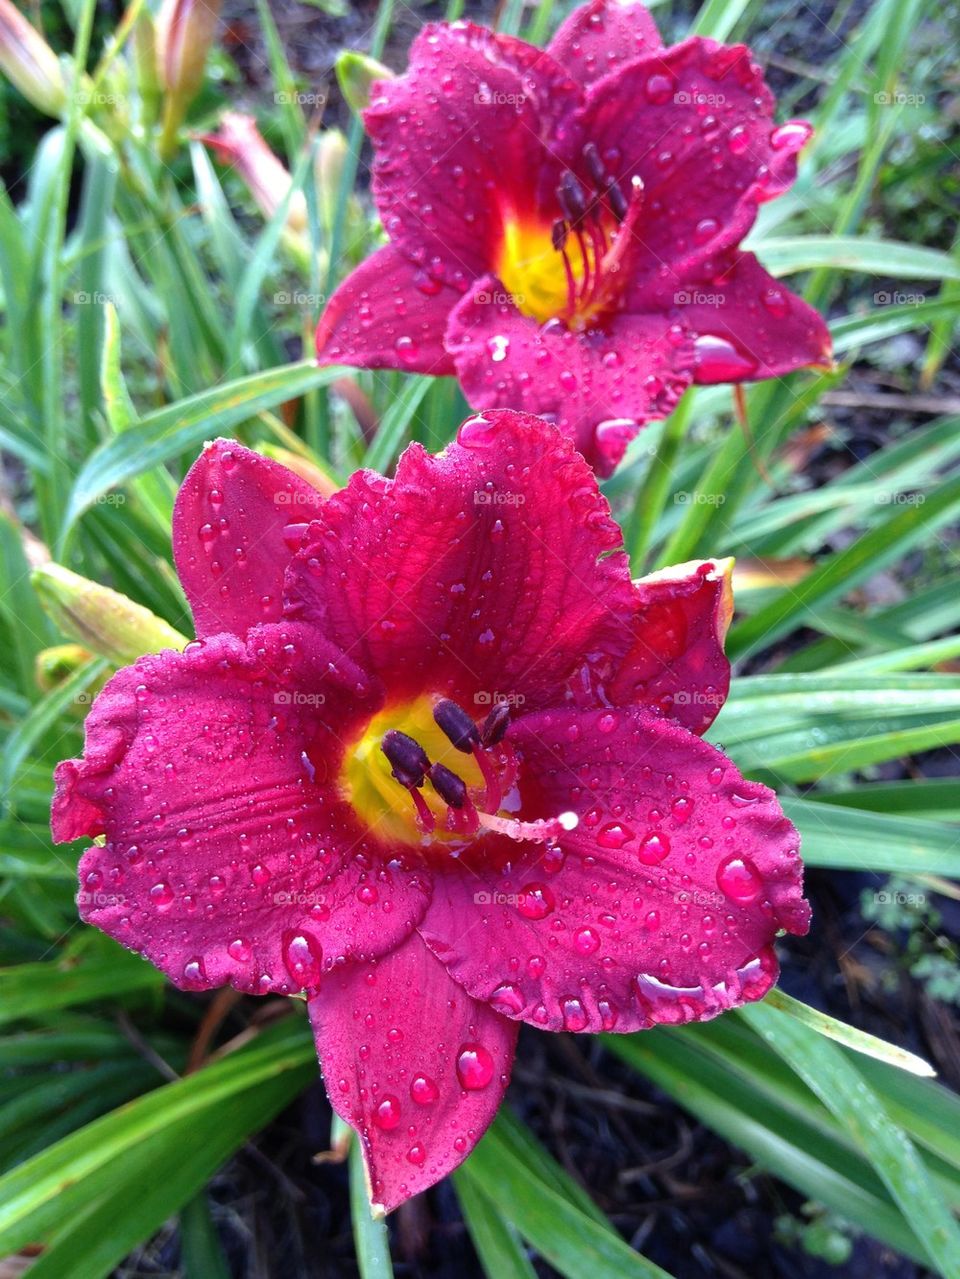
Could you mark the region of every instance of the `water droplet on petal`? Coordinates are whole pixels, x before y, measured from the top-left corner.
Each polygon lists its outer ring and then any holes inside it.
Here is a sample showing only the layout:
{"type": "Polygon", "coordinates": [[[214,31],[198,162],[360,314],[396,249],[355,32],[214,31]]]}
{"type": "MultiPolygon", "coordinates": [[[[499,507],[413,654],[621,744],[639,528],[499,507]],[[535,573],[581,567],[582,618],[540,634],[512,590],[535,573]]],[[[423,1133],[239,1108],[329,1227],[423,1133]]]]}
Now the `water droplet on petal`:
{"type": "Polygon", "coordinates": [[[401,1109],[399,1101],[394,1095],[384,1095],[375,1108],[373,1119],[377,1126],[385,1131],[389,1131],[397,1127],[401,1118],[401,1109]]]}
{"type": "Polygon", "coordinates": [[[544,918],[555,909],[555,899],[553,894],[547,886],[541,883],[529,883],[523,887],[518,895],[516,910],[524,917],[531,920],[539,920],[544,918]]]}
{"type": "Polygon", "coordinates": [[[717,869],[717,882],[720,889],[728,898],[740,904],[747,905],[757,900],[763,889],[763,880],[755,865],[748,857],[735,854],[725,859],[717,869]]]}
{"type": "Polygon", "coordinates": [[[456,1072],[462,1087],[469,1091],[478,1091],[488,1086],[494,1076],[494,1061],[488,1050],[478,1043],[467,1043],[460,1048],[456,1063],[456,1072]]]}
{"type": "Polygon", "coordinates": [[[410,1094],[413,1101],[418,1105],[425,1106],[433,1103],[439,1098],[439,1088],[433,1079],[426,1075],[421,1074],[414,1077],[410,1085],[410,1094]]]}

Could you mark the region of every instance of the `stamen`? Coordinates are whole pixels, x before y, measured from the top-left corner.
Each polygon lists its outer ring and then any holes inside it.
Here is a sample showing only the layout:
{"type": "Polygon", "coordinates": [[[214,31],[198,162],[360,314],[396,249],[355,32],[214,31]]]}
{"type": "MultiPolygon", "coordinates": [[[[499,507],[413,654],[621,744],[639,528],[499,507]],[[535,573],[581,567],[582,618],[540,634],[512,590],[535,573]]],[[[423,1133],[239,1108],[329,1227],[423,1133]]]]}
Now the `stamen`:
{"type": "Polygon", "coordinates": [[[479,824],[484,828],[504,835],[516,841],[532,840],[538,842],[544,842],[556,838],[575,829],[579,823],[579,818],[575,813],[567,811],[552,819],[540,819],[530,822],[509,818],[503,818],[485,813],[478,813],[479,824]]]}
{"type": "Polygon", "coordinates": [[[481,743],[485,746],[489,747],[497,744],[503,739],[510,721],[510,708],[507,702],[498,702],[488,714],[480,730],[481,743]]]}
{"type": "Polygon", "coordinates": [[[617,221],[621,222],[626,218],[628,210],[628,203],[616,181],[611,178],[604,188],[604,194],[617,221]]]}
{"type": "Polygon", "coordinates": [[[480,733],[474,721],[465,710],[452,700],[443,699],[434,706],[433,713],[434,720],[457,750],[469,754],[480,743],[480,733]]]}
{"type": "Polygon", "coordinates": [[[587,204],[583,190],[577,178],[570,170],[565,170],[556,192],[559,205],[567,220],[574,228],[583,220],[587,211],[587,204]]]}
{"type": "Polygon", "coordinates": [[[381,742],[381,749],[392,766],[392,776],[402,785],[410,789],[422,786],[430,765],[429,758],[419,743],[407,735],[397,730],[390,730],[384,736],[381,742]]]}
{"type": "Polygon", "coordinates": [[[589,141],[583,148],[582,154],[590,175],[598,189],[602,189],[609,179],[595,143],[589,141]]]}
{"type": "Polygon", "coordinates": [[[500,807],[502,796],[499,778],[490,756],[478,744],[473,747],[473,755],[482,773],[486,789],[484,803],[485,809],[492,813],[496,813],[500,807]]]}
{"type": "Polygon", "coordinates": [[[557,252],[562,252],[566,244],[568,233],[567,223],[563,219],[557,218],[554,223],[551,232],[551,239],[553,247],[557,252]]]}
{"type": "Polygon", "coordinates": [[[442,764],[436,763],[430,769],[428,775],[430,781],[436,791],[448,806],[455,809],[463,809],[468,799],[467,787],[464,781],[456,774],[442,764]]]}
{"type": "Polygon", "coordinates": [[[416,788],[410,788],[410,794],[414,802],[417,813],[418,823],[425,834],[431,834],[435,828],[435,818],[420,790],[416,788]]]}

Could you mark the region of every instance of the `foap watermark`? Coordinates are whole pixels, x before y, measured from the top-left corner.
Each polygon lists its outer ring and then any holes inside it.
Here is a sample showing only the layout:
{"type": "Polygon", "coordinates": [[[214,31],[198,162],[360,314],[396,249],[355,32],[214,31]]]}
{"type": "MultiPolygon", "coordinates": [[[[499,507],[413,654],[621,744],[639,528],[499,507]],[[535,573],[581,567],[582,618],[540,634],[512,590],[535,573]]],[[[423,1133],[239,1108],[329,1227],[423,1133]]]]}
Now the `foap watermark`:
{"type": "Polygon", "coordinates": [[[474,505],[483,506],[522,506],[526,500],[525,494],[509,490],[497,490],[482,489],[474,491],[473,497],[474,505]]]}
{"type": "Polygon", "coordinates": [[[273,700],[276,705],[300,707],[318,707],[324,705],[326,698],[322,693],[310,693],[299,691],[279,691],[274,694],[273,700]]]}
{"type": "Polygon", "coordinates": [[[319,292],[306,292],[298,291],[279,291],[273,295],[273,300],[276,305],[308,307],[314,308],[326,304],[326,294],[319,292]]]}
{"type": "Polygon", "coordinates": [[[500,289],[493,290],[480,290],[474,296],[474,300],[480,304],[490,304],[500,306],[513,306],[519,308],[526,303],[526,294],[510,292],[500,289]]]}
{"type": "Polygon", "coordinates": [[[74,97],[78,105],[86,107],[116,107],[122,105],[126,100],[125,95],[113,92],[105,92],[97,90],[91,91],[80,91],[74,97]]]}
{"type": "Polygon", "coordinates": [[[726,899],[723,893],[717,890],[694,888],[687,890],[679,890],[674,894],[673,899],[676,904],[710,908],[720,910],[725,909],[726,899]]]}
{"type": "Polygon", "coordinates": [[[491,706],[506,705],[512,707],[519,707],[525,704],[526,698],[522,693],[481,690],[474,694],[474,703],[478,706],[491,706]]]}
{"type": "Polygon", "coordinates": [[[275,105],[292,105],[304,107],[321,108],[327,104],[327,96],[324,92],[296,91],[279,91],[272,94],[275,105]]]}
{"type": "Polygon", "coordinates": [[[120,492],[110,492],[99,494],[95,499],[95,505],[120,506],[125,504],[127,499],[125,494],[120,492]]]}
{"type": "Polygon", "coordinates": [[[925,907],[928,898],[924,892],[906,892],[887,888],[873,893],[873,901],[879,905],[892,905],[914,907],[925,907]]]}
{"type": "Polygon", "coordinates": [[[696,690],[689,691],[680,690],[673,695],[673,704],[680,706],[690,705],[695,706],[707,706],[715,708],[721,708],[724,702],[724,696],[718,691],[696,690]]]}
{"type": "Polygon", "coordinates": [[[719,493],[705,493],[682,490],[674,494],[674,504],[681,505],[701,505],[722,506],[726,500],[726,495],[719,493]]]}
{"type": "Polygon", "coordinates": [[[912,506],[922,506],[926,500],[925,494],[916,492],[898,492],[886,491],[875,495],[875,503],[879,505],[912,506]]]}
{"type": "Polygon", "coordinates": [[[517,906],[521,899],[521,894],[481,890],[473,895],[474,902],[479,905],[494,905],[517,906]]]}
{"type": "Polygon", "coordinates": [[[82,890],[77,893],[76,901],[78,906],[99,909],[114,907],[125,907],[128,903],[128,899],[124,894],[95,891],[82,890]]]}
{"type": "Polygon", "coordinates": [[[678,306],[687,306],[692,305],[719,308],[725,304],[726,299],[724,293],[710,292],[698,290],[680,290],[673,295],[673,303],[678,306]]]}
{"type": "Polygon", "coordinates": [[[876,292],[873,296],[874,303],[878,306],[903,305],[918,306],[924,304],[927,299],[923,292],[915,291],[889,291],[883,290],[876,292]]]}
{"type": "Polygon", "coordinates": [[[104,305],[108,304],[118,307],[118,299],[116,295],[106,293],[98,291],[80,291],[74,293],[72,298],[74,305],[104,305]]]}
{"type": "Polygon", "coordinates": [[[880,91],[873,95],[874,104],[885,106],[916,106],[924,104],[926,100],[926,95],[922,93],[908,93],[900,91],[880,91]]]}
{"type": "Polygon", "coordinates": [[[323,504],[323,496],[318,491],[280,490],[273,495],[273,500],[276,505],[291,508],[297,507],[318,508],[323,504]]]}
{"type": "Polygon", "coordinates": [[[721,93],[682,90],[673,95],[673,102],[678,105],[689,105],[715,107],[724,105],[728,99],[721,93]]]}
{"type": "Polygon", "coordinates": [[[325,907],[329,909],[329,904],[324,895],[316,892],[298,891],[279,891],[271,895],[273,903],[278,906],[291,905],[310,908],[325,907]]]}
{"type": "Polygon", "coordinates": [[[520,93],[510,93],[494,90],[486,85],[482,85],[473,98],[475,104],[497,106],[505,105],[514,106],[522,106],[527,100],[527,95],[520,93]]]}

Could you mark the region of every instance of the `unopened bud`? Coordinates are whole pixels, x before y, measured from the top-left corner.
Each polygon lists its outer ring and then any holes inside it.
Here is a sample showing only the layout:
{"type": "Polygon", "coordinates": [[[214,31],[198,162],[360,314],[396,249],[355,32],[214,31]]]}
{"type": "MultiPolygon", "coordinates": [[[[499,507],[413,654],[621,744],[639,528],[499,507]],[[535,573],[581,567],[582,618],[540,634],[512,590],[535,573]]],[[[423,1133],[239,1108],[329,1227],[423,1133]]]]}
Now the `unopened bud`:
{"type": "Polygon", "coordinates": [[[320,463],[306,458],[302,455],[278,446],[264,444],[259,446],[259,450],[297,475],[320,493],[325,498],[329,498],[343,486],[329,473],[323,469],[320,463]]]}
{"type": "Polygon", "coordinates": [[[357,51],[344,51],[336,60],[336,72],[341,91],[345,99],[352,109],[359,111],[369,106],[372,86],[378,80],[394,79],[394,73],[376,59],[357,51]]]}
{"type": "Polygon", "coordinates": [[[167,93],[161,150],[163,157],[169,156],[175,148],[177,132],[191,102],[202,87],[206,60],[216,32],[222,0],[164,0],[156,22],[156,52],[159,78],[167,93]]]}
{"type": "Polygon", "coordinates": [[[118,592],[83,577],[60,565],[51,562],[34,570],[31,579],[45,610],[62,632],[92,651],[118,665],[128,664],[147,654],[170,648],[182,650],[188,642],[187,638],[150,610],[118,592]]]}
{"type": "Polygon", "coordinates": [[[64,683],[74,673],[93,659],[94,654],[79,644],[70,643],[46,648],[38,653],[35,660],[34,673],[37,685],[44,692],[48,692],[64,683]]]}
{"type": "MultiPolygon", "coordinates": [[[[200,135],[200,140],[211,147],[220,162],[231,166],[240,174],[258,207],[267,219],[272,218],[284,200],[292,181],[291,175],[260,134],[255,117],[227,110],[223,115],[216,133],[200,135]]],[[[300,236],[306,231],[308,223],[306,201],[302,191],[296,191],[289,202],[285,226],[288,232],[300,236]]]]}
{"type": "Polygon", "coordinates": [[[0,0],[0,69],[19,91],[39,110],[55,118],[61,115],[67,99],[67,88],[57,56],[40,34],[23,16],[9,0],[0,0]]]}

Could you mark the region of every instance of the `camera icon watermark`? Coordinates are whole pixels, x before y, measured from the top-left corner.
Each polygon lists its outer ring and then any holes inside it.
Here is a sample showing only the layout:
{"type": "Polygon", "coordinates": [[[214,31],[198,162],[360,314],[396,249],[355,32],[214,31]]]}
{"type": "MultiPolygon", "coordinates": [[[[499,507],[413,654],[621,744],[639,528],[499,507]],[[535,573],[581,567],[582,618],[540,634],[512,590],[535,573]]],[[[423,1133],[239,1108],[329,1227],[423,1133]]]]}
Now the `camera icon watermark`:
{"type": "Polygon", "coordinates": [[[691,691],[679,690],[673,695],[673,704],[677,706],[708,706],[714,708],[720,708],[724,703],[724,696],[719,692],[715,691],[695,690],[691,691]]]}
{"type": "Polygon", "coordinates": [[[326,296],[323,292],[287,291],[282,290],[273,294],[273,300],[276,305],[308,307],[317,307],[325,304],[326,296]]]}
{"type": "Polygon", "coordinates": [[[717,308],[724,306],[726,301],[725,294],[716,292],[707,292],[699,290],[680,290],[673,295],[673,303],[678,306],[687,306],[691,305],[706,306],[717,308]]]}
{"type": "Polygon", "coordinates": [[[273,94],[273,100],[276,105],[295,105],[303,107],[320,108],[325,107],[327,100],[327,95],[322,92],[278,91],[273,94]]]}
{"type": "Polygon", "coordinates": [[[508,693],[497,690],[480,690],[474,694],[474,704],[478,706],[491,706],[506,705],[510,707],[520,707],[525,704],[526,698],[524,694],[513,692],[508,693]]]}
{"type": "Polygon", "coordinates": [[[474,104],[496,106],[504,105],[515,106],[522,106],[527,100],[527,95],[520,93],[509,93],[493,90],[483,84],[473,98],[474,104]]]}
{"type": "Polygon", "coordinates": [[[678,105],[723,106],[727,100],[726,95],[719,93],[708,93],[697,91],[686,91],[682,90],[673,95],[673,102],[678,105]]]}
{"type": "Polygon", "coordinates": [[[87,291],[77,291],[72,296],[73,305],[103,305],[110,304],[116,307],[118,304],[118,298],[114,295],[98,291],[89,292],[87,291]]]}
{"type": "Polygon", "coordinates": [[[709,505],[718,507],[724,505],[726,501],[726,495],[719,493],[705,493],[682,490],[674,494],[673,502],[677,505],[709,505]]]}
{"type": "Polygon", "coordinates": [[[273,500],[275,505],[287,507],[296,507],[319,508],[323,505],[323,496],[317,491],[306,492],[293,490],[280,490],[274,494],[273,500]]]}
{"type": "Polygon", "coordinates": [[[877,306],[900,305],[907,305],[918,306],[924,304],[927,299],[923,292],[915,291],[892,291],[880,290],[873,295],[873,301],[877,306]]]}
{"type": "Polygon", "coordinates": [[[521,506],[525,504],[526,498],[525,494],[508,490],[497,490],[483,489],[474,491],[473,498],[474,505],[483,506],[521,506]]]}
{"type": "Polygon", "coordinates": [[[474,295],[475,302],[479,304],[488,304],[498,306],[512,306],[520,309],[526,302],[526,294],[517,292],[510,292],[500,289],[480,290],[474,295]]]}
{"type": "Polygon", "coordinates": [[[282,690],[275,693],[273,698],[274,704],[281,706],[308,707],[319,707],[325,704],[326,699],[323,693],[308,693],[300,691],[288,691],[282,690]]]}
{"type": "Polygon", "coordinates": [[[124,894],[82,890],[77,893],[76,900],[78,906],[100,909],[115,907],[125,907],[128,903],[128,899],[124,894]]]}
{"type": "Polygon", "coordinates": [[[917,908],[923,908],[927,902],[927,895],[922,892],[907,892],[891,889],[878,890],[873,895],[874,902],[879,905],[893,905],[917,908]]]}
{"type": "Polygon", "coordinates": [[[920,507],[926,502],[926,494],[915,492],[900,492],[886,491],[876,495],[874,500],[877,505],[911,506],[920,507]]]}
{"type": "Polygon", "coordinates": [[[924,104],[926,100],[926,95],[922,93],[906,93],[898,91],[891,92],[887,91],[880,91],[873,95],[874,104],[885,106],[916,106],[924,104]]]}

